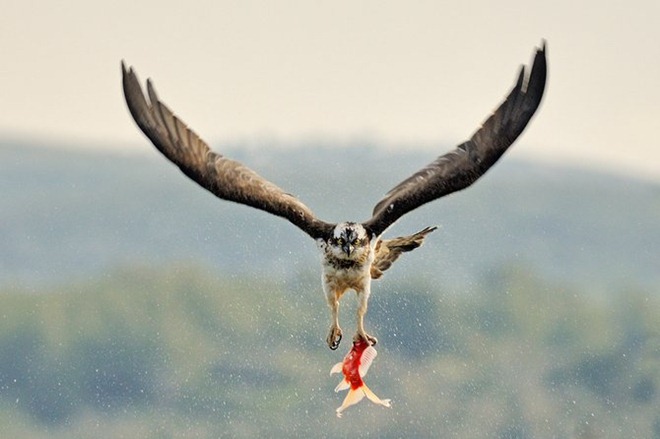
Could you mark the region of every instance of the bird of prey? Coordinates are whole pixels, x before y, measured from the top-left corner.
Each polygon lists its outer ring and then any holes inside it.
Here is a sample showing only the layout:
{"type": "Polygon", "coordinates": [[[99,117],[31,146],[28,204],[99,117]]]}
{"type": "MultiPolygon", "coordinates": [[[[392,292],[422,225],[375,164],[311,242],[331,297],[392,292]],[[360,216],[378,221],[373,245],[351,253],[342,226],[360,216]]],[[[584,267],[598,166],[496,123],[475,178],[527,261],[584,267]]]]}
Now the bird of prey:
{"type": "Polygon", "coordinates": [[[371,218],[363,222],[348,221],[334,224],[321,220],[301,201],[242,164],[211,150],[208,145],[160,100],[151,81],[147,79],[145,95],[133,68],[127,69],[122,60],[123,90],[128,108],[137,125],[160,152],[187,176],[219,198],[247,205],[284,218],[292,223],[315,240],[321,255],[323,290],[332,315],[332,322],[326,341],[331,350],[337,349],[342,337],[338,316],[339,300],[346,291],[353,290],[358,296],[356,340],[362,339],[374,344],[378,341],[364,330],[364,319],[371,290],[371,280],[379,278],[403,252],[408,252],[420,246],[426,237],[436,227],[428,227],[410,236],[387,239],[381,237],[387,228],[405,214],[429,202],[469,186],[485,173],[502,155],[523,131],[539,106],[544,92],[546,79],[546,52],[544,43],[536,50],[531,68],[522,67],[513,88],[496,110],[469,139],[435,160],[394,187],[374,207],[371,218]]]}

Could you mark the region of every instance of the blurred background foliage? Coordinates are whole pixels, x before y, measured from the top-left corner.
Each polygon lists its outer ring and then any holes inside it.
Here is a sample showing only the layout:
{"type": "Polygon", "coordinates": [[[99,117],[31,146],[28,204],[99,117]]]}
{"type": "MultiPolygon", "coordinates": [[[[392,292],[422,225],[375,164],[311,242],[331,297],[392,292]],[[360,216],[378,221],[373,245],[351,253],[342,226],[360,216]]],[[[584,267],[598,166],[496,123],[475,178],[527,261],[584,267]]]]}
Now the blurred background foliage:
{"type": "MultiPolygon", "coordinates": [[[[379,338],[378,357],[365,382],[380,396],[394,399],[390,410],[364,402],[348,410],[340,421],[333,414],[345,395],[332,392],[339,379],[328,372],[349,351],[355,305],[353,294],[342,303],[341,321],[347,336],[339,351],[330,352],[323,341],[330,322],[320,286],[316,250],[306,237],[281,220],[233,204],[217,202],[157,157],[119,156],[12,144],[0,147],[0,245],[0,436],[28,438],[397,437],[516,438],[660,438],[660,270],[660,187],[655,183],[569,169],[505,161],[472,189],[423,209],[398,223],[388,235],[411,232],[432,224],[441,225],[423,248],[402,259],[374,285],[366,327],[379,338]]],[[[288,189],[293,188],[320,215],[331,220],[365,217],[379,195],[421,164],[418,154],[390,154],[367,145],[341,150],[313,145],[278,152],[233,154],[288,189]],[[366,157],[374,163],[373,179],[363,182],[360,171],[366,157]],[[290,163],[310,163],[304,172],[290,163]]]]}
{"type": "MultiPolygon", "coordinates": [[[[265,279],[220,279],[198,266],[168,266],[160,269],[128,268],[111,273],[106,279],[35,292],[12,291],[0,295],[0,413],[3,429],[17,437],[255,437],[323,436],[430,437],[629,437],[660,437],[659,397],[660,363],[660,300],[635,290],[596,300],[565,287],[545,283],[526,270],[503,269],[490,290],[462,296],[412,280],[377,284],[368,321],[379,338],[379,356],[366,381],[377,394],[394,399],[393,409],[387,411],[365,403],[352,408],[340,422],[333,415],[343,396],[332,392],[338,378],[328,376],[329,369],[351,346],[345,342],[338,352],[329,352],[322,341],[328,320],[322,298],[299,293],[310,286],[306,278],[280,287],[265,279]]],[[[344,306],[354,310],[354,299],[344,306]]]]}

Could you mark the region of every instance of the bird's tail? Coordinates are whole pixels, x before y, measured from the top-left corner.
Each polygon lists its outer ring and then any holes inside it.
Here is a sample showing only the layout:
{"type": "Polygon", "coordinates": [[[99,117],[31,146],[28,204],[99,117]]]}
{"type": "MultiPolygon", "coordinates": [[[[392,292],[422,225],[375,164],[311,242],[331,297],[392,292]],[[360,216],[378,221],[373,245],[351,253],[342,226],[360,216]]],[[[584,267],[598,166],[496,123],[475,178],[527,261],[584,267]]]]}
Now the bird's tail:
{"type": "Polygon", "coordinates": [[[412,235],[403,237],[399,237],[388,240],[381,240],[376,244],[375,253],[375,258],[371,267],[371,275],[372,279],[377,279],[381,277],[384,271],[388,269],[398,258],[402,253],[411,251],[421,246],[426,236],[438,228],[434,227],[428,227],[412,235]]]}
{"type": "Polygon", "coordinates": [[[421,246],[426,236],[430,233],[437,229],[437,225],[432,227],[427,227],[420,231],[412,235],[403,237],[394,238],[391,240],[386,241],[390,250],[395,249],[400,249],[401,252],[407,252],[415,249],[421,246]]]}

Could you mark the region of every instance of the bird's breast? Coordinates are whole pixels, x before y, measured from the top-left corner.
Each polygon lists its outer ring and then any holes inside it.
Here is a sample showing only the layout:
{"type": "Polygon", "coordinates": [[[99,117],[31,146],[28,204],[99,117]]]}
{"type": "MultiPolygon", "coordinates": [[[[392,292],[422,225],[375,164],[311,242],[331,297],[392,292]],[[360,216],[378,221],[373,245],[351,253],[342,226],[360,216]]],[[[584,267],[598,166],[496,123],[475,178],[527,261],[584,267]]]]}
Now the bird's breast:
{"type": "Polygon", "coordinates": [[[334,289],[341,290],[352,289],[358,291],[365,290],[366,284],[370,279],[370,262],[364,261],[365,262],[329,257],[325,257],[323,263],[324,281],[334,289]]]}

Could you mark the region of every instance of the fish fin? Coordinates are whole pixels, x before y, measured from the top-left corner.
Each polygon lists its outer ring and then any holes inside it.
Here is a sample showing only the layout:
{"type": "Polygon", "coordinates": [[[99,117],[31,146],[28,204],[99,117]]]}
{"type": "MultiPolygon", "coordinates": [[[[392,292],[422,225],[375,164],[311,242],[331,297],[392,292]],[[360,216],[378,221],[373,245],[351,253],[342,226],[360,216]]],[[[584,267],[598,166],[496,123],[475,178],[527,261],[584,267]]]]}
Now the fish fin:
{"type": "Polygon", "coordinates": [[[343,364],[344,363],[340,362],[336,364],[331,368],[330,373],[331,375],[336,373],[340,373],[342,370],[343,364]]]}
{"type": "Polygon", "coordinates": [[[362,387],[357,389],[350,389],[341,406],[338,408],[336,410],[337,417],[341,417],[343,411],[347,408],[359,402],[364,398],[365,394],[362,387]]]}
{"type": "Polygon", "coordinates": [[[360,361],[360,365],[358,370],[360,377],[365,377],[373,361],[377,355],[377,350],[372,346],[368,346],[364,351],[361,357],[360,361]]]}
{"type": "Polygon", "coordinates": [[[350,384],[345,378],[336,386],[335,391],[335,392],[339,392],[348,389],[350,386],[350,384]]]}
{"type": "Polygon", "coordinates": [[[391,400],[389,399],[381,399],[374,394],[366,385],[363,385],[362,389],[364,393],[370,401],[374,402],[373,403],[381,405],[385,407],[391,407],[391,400]]]}

